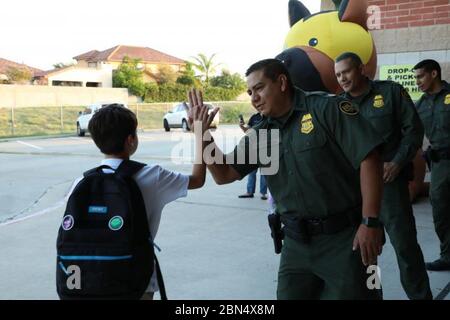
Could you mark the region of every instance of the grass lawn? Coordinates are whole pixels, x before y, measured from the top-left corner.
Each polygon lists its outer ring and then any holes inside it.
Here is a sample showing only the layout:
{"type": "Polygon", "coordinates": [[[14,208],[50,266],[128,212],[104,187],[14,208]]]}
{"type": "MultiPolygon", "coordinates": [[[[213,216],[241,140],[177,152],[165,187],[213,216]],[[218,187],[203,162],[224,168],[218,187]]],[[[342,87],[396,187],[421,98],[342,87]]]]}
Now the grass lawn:
{"type": "MultiPolygon", "coordinates": [[[[85,108],[80,106],[78,107],[42,107],[16,108],[14,111],[14,135],[11,126],[11,108],[0,108],[0,138],[5,138],[15,136],[23,136],[54,135],[72,133],[76,133],[76,120],[78,116],[78,112],[85,108]],[[61,113],[63,122],[61,126],[61,113]]],[[[163,117],[166,112],[172,109],[173,103],[153,103],[149,104],[129,105],[130,109],[137,115],[139,124],[139,129],[163,129],[163,117]]],[[[220,106],[220,123],[225,124],[238,124],[238,117],[241,113],[244,117],[246,122],[255,111],[248,102],[214,102],[214,104],[220,106]]]]}

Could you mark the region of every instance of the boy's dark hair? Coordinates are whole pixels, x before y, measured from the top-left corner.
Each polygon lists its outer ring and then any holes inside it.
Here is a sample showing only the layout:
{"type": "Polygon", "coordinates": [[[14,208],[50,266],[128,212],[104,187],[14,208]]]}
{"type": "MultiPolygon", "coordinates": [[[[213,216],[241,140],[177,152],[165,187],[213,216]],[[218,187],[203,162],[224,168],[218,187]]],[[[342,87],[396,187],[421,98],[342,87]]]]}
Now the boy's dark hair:
{"type": "Polygon", "coordinates": [[[129,135],[135,136],[137,127],[137,118],[133,112],[119,104],[111,104],[101,108],[95,113],[89,123],[88,128],[89,131],[93,140],[102,153],[107,154],[118,154],[124,150],[124,143],[129,135]]]}
{"type": "Polygon", "coordinates": [[[363,63],[361,59],[356,53],[350,52],[345,52],[337,57],[335,60],[336,64],[337,63],[344,60],[349,59],[353,65],[353,66],[357,68],[364,64],[363,63]]]}
{"type": "Polygon", "coordinates": [[[273,81],[276,81],[280,75],[284,74],[287,78],[289,88],[293,90],[293,84],[288,70],[281,60],[275,59],[265,59],[257,62],[251,65],[247,70],[245,76],[248,77],[252,73],[256,71],[262,70],[265,77],[269,78],[273,81]]]}
{"type": "Polygon", "coordinates": [[[437,77],[440,81],[441,79],[441,68],[438,62],[434,60],[430,59],[427,59],[420,62],[413,67],[413,70],[422,69],[422,68],[428,73],[430,73],[435,70],[436,72],[437,70],[437,77]]]}

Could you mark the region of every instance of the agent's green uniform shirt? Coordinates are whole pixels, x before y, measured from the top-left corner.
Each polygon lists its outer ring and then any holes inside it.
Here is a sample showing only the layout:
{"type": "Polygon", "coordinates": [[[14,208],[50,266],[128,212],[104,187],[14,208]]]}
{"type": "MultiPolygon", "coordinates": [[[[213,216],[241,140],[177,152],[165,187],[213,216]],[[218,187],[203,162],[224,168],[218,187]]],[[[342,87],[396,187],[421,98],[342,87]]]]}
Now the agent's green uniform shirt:
{"type": "Polygon", "coordinates": [[[450,86],[447,82],[443,81],[443,86],[441,91],[435,94],[431,95],[425,93],[417,102],[416,105],[417,110],[425,128],[425,133],[431,144],[433,149],[450,148],[450,86]]]}
{"type": "Polygon", "coordinates": [[[382,150],[382,157],[384,162],[394,162],[398,164],[402,167],[414,158],[418,149],[422,146],[424,132],[422,124],[409,95],[401,85],[391,81],[369,81],[369,89],[362,95],[358,97],[350,97],[347,93],[343,96],[352,101],[359,110],[360,114],[372,124],[374,128],[382,137],[386,142],[382,150]]]}
{"type": "Polygon", "coordinates": [[[276,202],[278,212],[283,215],[295,215],[300,218],[320,218],[344,213],[361,205],[361,197],[358,168],[365,157],[383,141],[368,122],[361,118],[350,102],[338,97],[321,94],[308,94],[296,88],[294,95],[293,105],[288,114],[281,118],[265,118],[248,134],[238,144],[232,154],[235,160],[233,168],[243,177],[257,168],[266,166],[259,152],[273,151],[270,146],[270,137],[274,135],[273,129],[279,129],[279,142],[273,146],[279,149],[279,156],[271,161],[279,160],[279,171],[275,174],[266,176],[270,191],[276,202]],[[262,129],[267,129],[269,138],[265,144],[261,138],[262,129]],[[245,154],[245,164],[235,163],[241,153],[245,154]],[[258,155],[252,165],[251,153],[257,151],[258,155]],[[262,143],[253,143],[252,137],[262,143]]]}

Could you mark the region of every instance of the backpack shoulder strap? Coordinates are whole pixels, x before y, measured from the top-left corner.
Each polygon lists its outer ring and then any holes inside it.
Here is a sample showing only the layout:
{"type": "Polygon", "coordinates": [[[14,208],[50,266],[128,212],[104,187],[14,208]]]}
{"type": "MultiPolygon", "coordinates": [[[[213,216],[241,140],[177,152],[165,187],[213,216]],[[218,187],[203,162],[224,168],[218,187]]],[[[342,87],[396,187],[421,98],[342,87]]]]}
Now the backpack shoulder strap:
{"type": "Polygon", "coordinates": [[[130,160],[124,160],[120,165],[115,172],[115,174],[116,174],[123,178],[131,177],[144,167],[146,166],[146,164],[130,160]]]}
{"type": "Polygon", "coordinates": [[[154,258],[156,267],[154,272],[156,272],[157,279],[158,285],[160,292],[161,300],[168,300],[162,275],[158,260],[155,253],[154,258]]]}

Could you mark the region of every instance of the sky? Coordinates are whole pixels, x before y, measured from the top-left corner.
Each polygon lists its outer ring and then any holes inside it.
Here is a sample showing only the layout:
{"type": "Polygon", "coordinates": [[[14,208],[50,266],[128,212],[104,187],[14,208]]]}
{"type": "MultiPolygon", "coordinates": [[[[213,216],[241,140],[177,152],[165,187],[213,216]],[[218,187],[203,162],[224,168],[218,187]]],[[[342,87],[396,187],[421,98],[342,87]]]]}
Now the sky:
{"type": "MultiPolygon", "coordinates": [[[[152,48],[185,60],[190,60],[200,52],[209,56],[216,53],[215,61],[221,64],[218,69],[226,68],[232,72],[244,73],[248,66],[258,60],[275,56],[282,50],[284,39],[289,29],[288,20],[288,0],[121,0],[79,0],[75,1],[61,0],[16,0],[2,2],[2,15],[0,31],[0,57],[44,70],[53,69],[53,64],[61,62],[66,63],[72,62],[72,57],[91,50],[105,50],[120,44],[152,48]]],[[[302,0],[312,13],[320,10],[320,0],[302,0]]]]}

